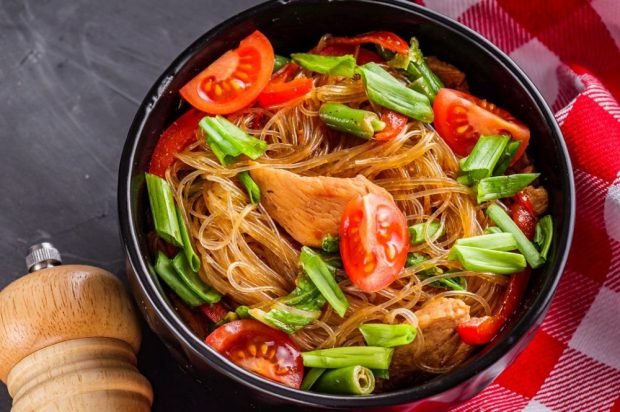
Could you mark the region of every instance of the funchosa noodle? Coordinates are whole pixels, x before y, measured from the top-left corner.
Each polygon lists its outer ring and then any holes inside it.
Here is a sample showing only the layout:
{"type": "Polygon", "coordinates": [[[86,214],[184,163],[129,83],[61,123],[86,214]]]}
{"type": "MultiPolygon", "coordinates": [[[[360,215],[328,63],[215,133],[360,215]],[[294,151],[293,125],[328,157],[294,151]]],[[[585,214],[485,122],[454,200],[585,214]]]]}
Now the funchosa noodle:
{"type": "MultiPolygon", "coordinates": [[[[457,261],[447,259],[449,249],[458,238],[480,235],[488,223],[471,190],[455,181],[459,168],[457,157],[430,126],[410,119],[405,129],[393,140],[385,142],[359,140],[327,128],[317,114],[323,102],[340,102],[355,108],[368,108],[369,104],[361,80],[313,74],[314,91],[305,97],[271,110],[254,107],[242,110],[229,117],[240,128],[268,143],[267,153],[256,161],[241,160],[228,167],[221,166],[204,139],[199,139],[178,156],[179,161],[166,171],[166,178],[173,188],[177,204],[189,223],[189,230],[202,263],[199,273],[202,279],[236,304],[259,308],[268,307],[276,299],[287,295],[294,288],[299,269],[300,245],[278,226],[262,206],[249,203],[236,175],[240,172],[265,166],[287,170],[306,176],[354,177],[359,174],[387,190],[406,216],[409,225],[425,222],[439,222],[446,232],[441,241],[428,237],[411,251],[425,253],[430,259],[416,266],[405,268],[399,280],[376,293],[362,293],[345,278],[339,285],[350,303],[350,313],[343,319],[327,304],[320,318],[291,336],[303,350],[364,344],[358,328],[364,322],[394,323],[396,319],[418,326],[415,311],[431,299],[443,296],[457,296],[471,306],[471,317],[491,314],[501,298],[505,281],[503,277],[465,271],[457,261]],[[466,291],[444,291],[428,286],[439,279],[457,277],[466,280],[466,291]],[[441,268],[443,273],[424,279],[417,275],[432,266],[441,268]]],[[[441,365],[427,365],[424,359],[416,359],[418,366],[428,372],[441,373],[455,366],[459,359],[448,359],[441,365]]],[[[424,346],[423,331],[419,330],[414,344],[424,346]]],[[[450,342],[456,352],[460,342],[456,335],[450,342]]]]}

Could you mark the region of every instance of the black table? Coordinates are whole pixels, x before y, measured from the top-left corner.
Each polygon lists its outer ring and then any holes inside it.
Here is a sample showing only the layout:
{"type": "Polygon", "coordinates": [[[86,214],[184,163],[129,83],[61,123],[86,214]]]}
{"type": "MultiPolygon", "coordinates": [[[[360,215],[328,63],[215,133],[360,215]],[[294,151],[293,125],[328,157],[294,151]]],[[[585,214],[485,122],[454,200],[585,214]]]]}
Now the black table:
{"type": "MultiPolygon", "coordinates": [[[[118,163],[128,128],[140,102],[150,86],[178,53],[209,28],[259,1],[255,0],[189,0],[177,1],[155,0],[81,0],[0,0],[0,260],[3,265],[0,275],[0,289],[25,273],[24,254],[30,244],[50,240],[62,252],[65,263],[83,263],[103,267],[125,280],[124,260],[118,231],[116,197],[118,163]]],[[[154,411],[248,410],[259,407],[250,404],[245,389],[220,378],[201,385],[180,369],[156,336],[145,327],[139,367],[154,386],[155,396],[154,411]]],[[[0,384],[0,411],[8,411],[11,403],[5,386],[0,384]]]]}

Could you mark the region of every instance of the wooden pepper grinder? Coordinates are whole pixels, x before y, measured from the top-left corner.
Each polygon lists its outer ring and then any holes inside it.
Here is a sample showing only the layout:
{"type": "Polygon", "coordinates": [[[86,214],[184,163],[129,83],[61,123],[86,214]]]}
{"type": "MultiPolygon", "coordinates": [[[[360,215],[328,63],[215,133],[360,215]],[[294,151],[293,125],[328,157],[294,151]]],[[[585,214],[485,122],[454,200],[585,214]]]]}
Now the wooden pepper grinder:
{"type": "Polygon", "coordinates": [[[137,371],[136,358],[141,339],[141,331],[132,305],[122,285],[117,278],[108,272],[96,267],[79,265],[62,265],[58,251],[50,243],[41,243],[30,248],[26,261],[30,273],[12,283],[0,292],[0,380],[6,383],[13,402],[12,412],[65,412],[90,411],[99,412],[150,411],[153,398],[152,388],[147,379],[137,371]]]}

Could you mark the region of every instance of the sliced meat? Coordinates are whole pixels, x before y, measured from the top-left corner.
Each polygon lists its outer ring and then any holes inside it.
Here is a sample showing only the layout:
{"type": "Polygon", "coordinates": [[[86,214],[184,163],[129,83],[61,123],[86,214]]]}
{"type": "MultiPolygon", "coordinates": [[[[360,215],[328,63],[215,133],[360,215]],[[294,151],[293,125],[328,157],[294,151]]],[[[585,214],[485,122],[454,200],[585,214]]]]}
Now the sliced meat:
{"type": "Polygon", "coordinates": [[[547,211],[549,202],[549,198],[548,193],[545,188],[541,186],[537,188],[531,186],[527,186],[523,191],[530,200],[533,209],[536,215],[541,216],[547,211]]]}
{"type": "MultiPolygon", "coordinates": [[[[418,360],[428,366],[438,368],[459,363],[464,360],[472,348],[462,343],[456,332],[457,325],[470,319],[470,307],[460,299],[442,297],[433,300],[415,312],[419,322],[419,327],[422,332],[424,340],[424,345],[418,360]]],[[[418,369],[416,365],[416,341],[409,345],[396,348],[390,369],[390,379],[403,380],[418,369]]]]}
{"type": "Polygon", "coordinates": [[[463,91],[467,91],[468,87],[466,81],[466,75],[456,67],[448,63],[444,62],[433,56],[428,56],[426,60],[429,67],[440,79],[446,87],[456,89],[463,91]]]}
{"type": "Polygon", "coordinates": [[[319,177],[305,177],[288,171],[271,168],[262,168],[250,171],[252,177],[261,189],[261,203],[273,219],[285,229],[295,240],[304,245],[314,247],[320,247],[324,235],[337,235],[343,212],[348,202],[357,196],[372,193],[383,195],[391,199],[391,195],[384,189],[376,185],[361,175],[351,178],[319,177]]]}

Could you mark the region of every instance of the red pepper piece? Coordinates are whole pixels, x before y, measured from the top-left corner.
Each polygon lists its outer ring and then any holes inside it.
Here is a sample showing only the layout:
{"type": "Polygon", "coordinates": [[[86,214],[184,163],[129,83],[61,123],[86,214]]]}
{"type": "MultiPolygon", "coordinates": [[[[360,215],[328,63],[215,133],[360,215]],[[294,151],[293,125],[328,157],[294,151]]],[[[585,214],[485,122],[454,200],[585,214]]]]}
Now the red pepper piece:
{"type": "Polygon", "coordinates": [[[222,303],[220,302],[213,304],[202,304],[199,308],[206,317],[213,322],[216,323],[222,320],[226,315],[228,311],[222,303]]]}
{"type": "Polygon", "coordinates": [[[369,43],[378,45],[386,49],[402,54],[407,54],[409,51],[409,46],[407,42],[397,35],[395,33],[382,31],[378,31],[359,35],[352,37],[333,37],[327,41],[327,44],[361,45],[369,43]]]}
{"type": "Polygon", "coordinates": [[[261,107],[270,107],[280,105],[303,96],[312,90],[313,86],[313,80],[305,77],[297,78],[289,81],[289,79],[295,76],[299,70],[299,66],[293,63],[289,63],[273,75],[270,81],[258,97],[258,102],[261,107]]]}
{"type": "Polygon", "coordinates": [[[503,296],[498,313],[492,316],[486,316],[479,318],[473,318],[466,322],[462,323],[457,326],[457,332],[464,343],[471,345],[480,345],[488,343],[494,336],[496,336],[507,321],[517,308],[525,292],[530,277],[531,269],[527,267],[525,270],[516,274],[510,275],[510,279],[503,296]]]}
{"type": "Polygon", "coordinates": [[[187,147],[188,145],[196,140],[196,133],[199,121],[206,115],[196,109],[191,109],[173,122],[162,134],[153,152],[150,163],[149,172],[160,177],[164,178],[166,170],[173,164],[176,159],[176,155],[187,147]]]}
{"type": "Polygon", "coordinates": [[[537,219],[532,206],[530,199],[525,193],[521,191],[514,196],[514,202],[511,208],[512,219],[525,235],[528,239],[532,240],[533,236],[534,236],[537,219]]]}
{"type": "Polygon", "coordinates": [[[335,44],[328,44],[321,50],[319,54],[325,56],[341,56],[350,54],[356,57],[356,62],[359,66],[369,62],[382,63],[386,62],[378,54],[372,51],[355,45],[335,44]]]}
{"type": "Polygon", "coordinates": [[[388,141],[393,139],[406,127],[408,120],[407,116],[398,113],[387,109],[383,109],[380,120],[386,123],[386,127],[380,132],[375,134],[374,139],[381,141],[388,141]]]}

